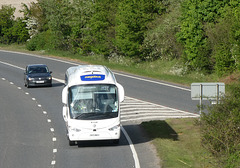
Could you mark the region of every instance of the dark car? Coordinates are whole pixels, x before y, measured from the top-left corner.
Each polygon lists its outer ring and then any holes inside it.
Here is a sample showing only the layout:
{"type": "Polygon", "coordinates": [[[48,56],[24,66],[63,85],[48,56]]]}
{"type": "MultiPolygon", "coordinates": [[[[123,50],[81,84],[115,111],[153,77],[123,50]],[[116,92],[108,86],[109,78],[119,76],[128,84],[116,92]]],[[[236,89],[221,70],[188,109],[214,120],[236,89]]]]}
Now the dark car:
{"type": "Polygon", "coordinates": [[[24,83],[26,87],[37,86],[52,86],[52,78],[51,73],[53,72],[49,71],[49,70],[47,66],[43,64],[30,64],[32,65],[27,65],[24,74],[24,83]]]}

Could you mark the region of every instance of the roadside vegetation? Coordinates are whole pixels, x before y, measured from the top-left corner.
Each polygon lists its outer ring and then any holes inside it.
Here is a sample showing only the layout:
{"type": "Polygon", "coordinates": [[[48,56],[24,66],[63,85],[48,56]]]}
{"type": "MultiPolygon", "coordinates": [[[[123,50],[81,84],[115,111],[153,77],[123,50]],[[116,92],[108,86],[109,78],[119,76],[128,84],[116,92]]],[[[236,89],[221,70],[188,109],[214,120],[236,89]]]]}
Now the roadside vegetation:
{"type": "Polygon", "coordinates": [[[145,122],[141,124],[146,131],[148,133],[157,149],[163,168],[185,168],[189,167],[200,168],[239,168],[240,162],[240,95],[240,87],[238,82],[228,87],[229,91],[221,101],[221,103],[216,105],[205,107],[208,109],[208,113],[202,113],[200,119],[193,119],[189,118],[185,119],[168,119],[164,121],[153,121],[145,122]]]}
{"type": "Polygon", "coordinates": [[[162,167],[210,167],[237,168],[240,162],[240,103],[239,99],[240,95],[240,6],[239,0],[194,0],[139,0],[135,1],[123,0],[98,0],[94,1],[84,0],[39,0],[35,3],[31,2],[30,6],[23,4],[22,9],[23,17],[15,18],[14,14],[15,8],[11,6],[2,6],[0,10],[0,47],[4,49],[28,52],[49,56],[59,57],[88,63],[105,65],[112,69],[122,71],[188,86],[194,82],[224,82],[226,86],[226,95],[219,104],[207,108],[208,114],[202,114],[199,120],[193,119],[174,119],[163,121],[150,121],[142,124],[152,138],[161,159],[162,167]]]}

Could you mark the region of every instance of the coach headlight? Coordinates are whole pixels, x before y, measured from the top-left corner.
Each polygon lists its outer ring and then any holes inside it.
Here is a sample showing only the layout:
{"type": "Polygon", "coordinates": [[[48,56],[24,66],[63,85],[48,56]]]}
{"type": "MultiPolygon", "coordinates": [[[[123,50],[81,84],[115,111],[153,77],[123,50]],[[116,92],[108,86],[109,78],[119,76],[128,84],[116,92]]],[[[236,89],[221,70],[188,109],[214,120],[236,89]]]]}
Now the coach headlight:
{"type": "Polygon", "coordinates": [[[113,127],[109,128],[109,131],[114,131],[120,128],[120,124],[117,125],[113,127]]]}
{"type": "Polygon", "coordinates": [[[75,127],[71,126],[68,127],[70,133],[70,131],[75,132],[80,132],[82,130],[75,127]]]}

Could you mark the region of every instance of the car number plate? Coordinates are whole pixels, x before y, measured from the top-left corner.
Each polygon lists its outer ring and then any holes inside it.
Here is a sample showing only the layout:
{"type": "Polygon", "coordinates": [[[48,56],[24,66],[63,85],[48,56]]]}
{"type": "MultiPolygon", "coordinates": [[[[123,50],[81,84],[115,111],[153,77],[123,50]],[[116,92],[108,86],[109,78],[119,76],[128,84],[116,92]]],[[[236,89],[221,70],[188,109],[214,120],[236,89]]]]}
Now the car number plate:
{"type": "Polygon", "coordinates": [[[44,83],[44,81],[36,81],[36,83],[44,83]]]}
{"type": "Polygon", "coordinates": [[[90,134],[90,136],[99,136],[99,134],[90,134]]]}

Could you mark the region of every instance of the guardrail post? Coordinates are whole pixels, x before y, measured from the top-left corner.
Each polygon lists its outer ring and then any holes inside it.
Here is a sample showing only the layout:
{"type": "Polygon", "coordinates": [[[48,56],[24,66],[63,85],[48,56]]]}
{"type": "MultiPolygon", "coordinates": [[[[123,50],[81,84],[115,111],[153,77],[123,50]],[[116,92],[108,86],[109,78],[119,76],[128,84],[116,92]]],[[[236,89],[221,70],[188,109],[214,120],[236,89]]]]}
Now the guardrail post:
{"type": "Polygon", "coordinates": [[[203,87],[201,83],[200,86],[200,112],[199,112],[201,116],[202,108],[202,95],[203,97],[202,93],[203,95],[202,90],[203,90],[202,87],[203,87]]]}

